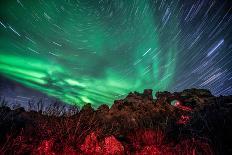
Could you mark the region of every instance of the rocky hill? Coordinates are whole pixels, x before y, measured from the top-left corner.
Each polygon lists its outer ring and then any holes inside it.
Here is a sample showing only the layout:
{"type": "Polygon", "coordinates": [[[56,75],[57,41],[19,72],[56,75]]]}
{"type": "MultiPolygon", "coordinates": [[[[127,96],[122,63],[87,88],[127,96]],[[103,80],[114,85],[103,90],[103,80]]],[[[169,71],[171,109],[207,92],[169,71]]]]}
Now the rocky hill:
{"type": "Polygon", "coordinates": [[[27,112],[22,108],[12,110],[6,107],[0,107],[0,152],[3,154],[145,154],[232,154],[231,134],[232,128],[232,96],[224,96],[214,97],[208,90],[200,89],[188,89],[181,92],[169,93],[171,92],[157,92],[153,98],[152,90],[148,89],[141,93],[136,92],[130,93],[123,99],[114,101],[114,103],[110,108],[106,105],[102,105],[96,110],[91,107],[91,104],[86,104],[77,114],[70,116],[52,116],[44,115],[40,112],[31,111],[27,112]]]}

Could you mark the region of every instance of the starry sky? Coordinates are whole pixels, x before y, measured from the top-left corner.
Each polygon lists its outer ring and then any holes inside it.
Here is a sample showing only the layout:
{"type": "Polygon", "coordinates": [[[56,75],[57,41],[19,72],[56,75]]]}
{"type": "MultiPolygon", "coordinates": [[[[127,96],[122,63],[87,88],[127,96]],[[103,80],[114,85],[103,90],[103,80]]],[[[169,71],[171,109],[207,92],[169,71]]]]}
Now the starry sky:
{"type": "Polygon", "coordinates": [[[215,95],[232,95],[232,5],[230,0],[48,0],[0,0],[0,73],[1,79],[0,95],[12,98],[20,97],[26,99],[30,99],[32,95],[44,94],[49,97],[58,99],[63,102],[81,107],[85,103],[91,103],[95,107],[104,103],[111,105],[115,99],[121,98],[132,91],[140,92],[147,88],[151,88],[155,91],[181,91],[187,88],[207,88],[215,95]]]}

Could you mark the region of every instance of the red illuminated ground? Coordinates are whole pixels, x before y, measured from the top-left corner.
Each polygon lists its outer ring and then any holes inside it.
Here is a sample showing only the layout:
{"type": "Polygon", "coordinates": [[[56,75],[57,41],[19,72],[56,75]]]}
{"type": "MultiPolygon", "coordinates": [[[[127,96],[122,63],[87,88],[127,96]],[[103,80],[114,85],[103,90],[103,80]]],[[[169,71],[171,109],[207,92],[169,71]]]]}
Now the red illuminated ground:
{"type": "MultiPolygon", "coordinates": [[[[61,154],[76,155],[86,154],[91,155],[134,154],[139,155],[178,154],[188,155],[207,154],[232,154],[232,144],[230,143],[232,127],[231,128],[232,96],[225,96],[215,97],[208,90],[190,89],[179,93],[160,92],[156,93],[155,100],[152,95],[152,90],[145,90],[142,94],[135,92],[130,94],[124,99],[115,101],[111,108],[106,105],[100,106],[96,111],[88,104],[83,107],[81,111],[71,116],[48,116],[35,111],[27,112],[21,108],[14,110],[4,107],[0,107],[0,150],[1,154],[40,154],[50,155],[61,154]]],[[[58,108],[52,110],[58,110],[58,108]]]]}

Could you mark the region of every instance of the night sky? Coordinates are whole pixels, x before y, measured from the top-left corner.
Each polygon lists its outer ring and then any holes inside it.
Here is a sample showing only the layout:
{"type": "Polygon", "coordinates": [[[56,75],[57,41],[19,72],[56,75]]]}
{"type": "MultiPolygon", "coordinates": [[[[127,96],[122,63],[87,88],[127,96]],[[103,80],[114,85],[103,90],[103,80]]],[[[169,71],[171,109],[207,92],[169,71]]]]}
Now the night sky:
{"type": "Polygon", "coordinates": [[[151,88],[155,91],[181,91],[188,88],[207,88],[215,95],[232,95],[232,7],[231,0],[1,0],[0,5],[0,71],[1,81],[0,95],[11,98],[20,97],[28,100],[33,96],[44,94],[52,98],[56,98],[63,102],[80,106],[87,102],[93,103],[94,108],[104,103],[111,105],[115,99],[121,98],[132,91],[142,91],[146,88],[151,88]]]}

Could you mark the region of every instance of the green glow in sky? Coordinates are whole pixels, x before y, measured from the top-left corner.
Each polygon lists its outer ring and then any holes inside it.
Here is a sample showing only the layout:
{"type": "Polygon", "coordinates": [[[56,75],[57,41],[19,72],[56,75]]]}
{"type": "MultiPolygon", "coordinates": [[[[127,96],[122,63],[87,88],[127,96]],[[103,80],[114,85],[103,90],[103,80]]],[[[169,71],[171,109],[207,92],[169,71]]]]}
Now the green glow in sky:
{"type": "MultiPolygon", "coordinates": [[[[81,106],[88,101],[96,107],[103,103],[112,104],[115,99],[120,98],[131,91],[141,91],[146,88],[151,88],[155,90],[164,90],[170,86],[175,72],[176,58],[175,52],[177,51],[175,42],[171,42],[169,47],[163,43],[158,31],[157,30],[159,20],[149,1],[134,0],[130,1],[119,0],[110,2],[97,0],[61,1],[56,0],[42,1],[35,1],[27,0],[18,2],[13,0],[5,2],[4,6],[1,4],[0,14],[2,18],[0,28],[0,74],[24,85],[59,99],[67,103],[81,106]]],[[[172,27],[164,29],[167,35],[177,29],[172,27]]],[[[172,19],[170,23],[175,22],[176,19],[172,19]]]]}

